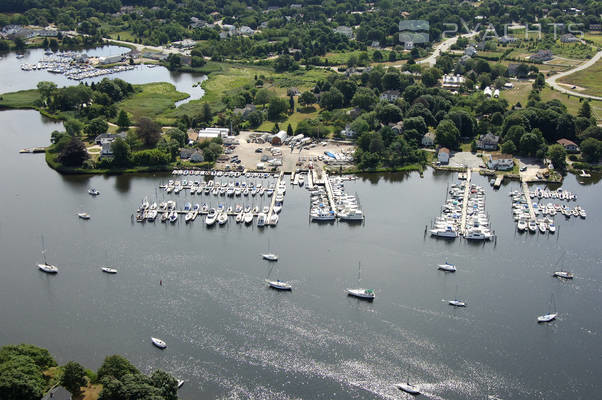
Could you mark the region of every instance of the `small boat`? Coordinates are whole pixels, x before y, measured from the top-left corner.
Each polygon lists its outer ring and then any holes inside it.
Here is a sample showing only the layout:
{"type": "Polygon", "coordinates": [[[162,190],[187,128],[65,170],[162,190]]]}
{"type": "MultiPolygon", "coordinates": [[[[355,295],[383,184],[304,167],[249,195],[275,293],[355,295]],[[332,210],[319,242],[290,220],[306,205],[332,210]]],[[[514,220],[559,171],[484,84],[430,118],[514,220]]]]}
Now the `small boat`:
{"type": "Polygon", "coordinates": [[[446,260],[445,264],[440,264],[438,265],[438,269],[443,271],[450,272],[456,272],[456,266],[452,264],[449,264],[446,260]]]}
{"type": "Polygon", "coordinates": [[[194,212],[193,211],[189,211],[185,216],[185,223],[188,223],[193,220],[194,214],[194,212]]]}
{"type": "Polygon", "coordinates": [[[94,188],[90,188],[88,191],[89,194],[93,196],[101,195],[100,194],[100,192],[94,188]]]}
{"type": "Polygon", "coordinates": [[[183,380],[177,380],[177,387],[178,389],[182,387],[185,381],[183,380]]]}
{"type": "Polygon", "coordinates": [[[80,219],[88,220],[90,219],[90,215],[88,213],[82,212],[77,214],[80,219]]]}
{"type": "Polygon", "coordinates": [[[257,225],[258,227],[262,227],[265,225],[266,221],[266,215],[263,213],[259,213],[258,216],[257,225]]]}
{"type": "Polygon", "coordinates": [[[170,223],[174,223],[176,222],[178,218],[178,214],[174,211],[172,211],[169,216],[169,218],[168,218],[170,223]]]}
{"type": "Polygon", "coordinates": [[[292,286],[287,282],[282,281],[278,279],[279,280],[271,280],[267,279],[265,280],[269,287],[278,290],[288,291],[292,290],[292,286]]]}
{"type": "Polygon", "coordinates": [[[553,276],[557,278],[568,279],[573,279],[574,276],[573,273],[566,271],[560,270],[562,271],[558,271],[554,272],[553,276]]]}
{"type": "Polygon", "coordinates": [[[278,260],[278,256],[276,254],[270,253],[265,253],[267,254],[262,254],[262,258],[269,261],[276,261],[278,260]]]}
{"type": "Polygon", "coordinates": [[[554,223],[550,223],[549,225],[548,223],[548,229],[550,233],[555,233],[556,231],[556,227],[554,223]]]}
{"type": "Polygon", "coordinates": [[[466,306],[465,302],[455,299],[453,300],[448,301],[448,304],[455,307],[466,307],[466,306]]]}
{"type": "Polygon", "coordinates": [[[528,223],[528,228],[530,232],[531,233],[535,233],[537,231],[538,227],[535,221],[531,220],[528,223]]]}
{"type": "Polygon", "coordinates": [[[244,214],[241,212],[237,214],[235,218],[235,222],[237,223],[241,223],[244,219],[244,214]]]}
{"type": "Polygon", "coordinates": [[[228,217],[227,213],[223,212],[219,214],[217,218],[218,222],[219,225],[223,225],[228,222],[228,217]]]}
{"type": "Polygon", "coordinates": [[[399,383],[395,385],[397,388],[407,393],[412,395],[416,395],[420,394],[420,389],[418,386],[410,384],[409,382],[405,383],[399,383]]]}
{"type": "Polygon", "coordinates": [[[245,224],[251,224],[253,222],[253,218],[254,218],[253,214],[249,212],[247,212],[244,216],[244,220],[245,224]]]}
{"type": "Polygon", "coordinates": [[[45,255],[46,250],[45,248],[43,236],[42,237],[42,253],[44,262],[41,264],[37,264],[38,269],[39,269],[44,272],[50,274],[54,274],[58,273],[58,269],[55,265],[48,264],[45,255]]]}
{"type": "Polygon", "coordinates": [[[205,221],[206,225],[210,226],[214,224],[216,222],[217,218],[217,211],[213,208],[212,208],[207,215],[205,219],[205,221]]]}
{"type": "Polygon", "coordinates": [[[152,337],[151,338],[152,344],[161,349],[163,349],[167,348],[167,346],[166,342],[158,338],[152,337]]]}
{"type": "Polygon", "coordinates": [[[537,322],[540,323],[545,323],[550,322],[556,319],[557,315],[557,313],[549,313],[551,314],[547,314],[537,317],[537,322]]]}
{"type": "Polygon", "coordinates": [[[274,213],[275,214],[272,214],[269,220],[269,224],[273,226],[277,225],[279,218],[278,214],[274,213]]]}
{"type": "Polygon", "coordinates": [[[353,289],[347,288],[346,291],[348,295],[354,297],[367,300],[374,300],[375,296],[374,290],[372,289],[362,289],[364,288],[353,289]]]}
{"type": "Polygon", "coordinates": [[[107,267],[103,267],[101,268],[102,272],[104,272],[110,274],[117,274],[118,270],[113,268],[107,267]]]}

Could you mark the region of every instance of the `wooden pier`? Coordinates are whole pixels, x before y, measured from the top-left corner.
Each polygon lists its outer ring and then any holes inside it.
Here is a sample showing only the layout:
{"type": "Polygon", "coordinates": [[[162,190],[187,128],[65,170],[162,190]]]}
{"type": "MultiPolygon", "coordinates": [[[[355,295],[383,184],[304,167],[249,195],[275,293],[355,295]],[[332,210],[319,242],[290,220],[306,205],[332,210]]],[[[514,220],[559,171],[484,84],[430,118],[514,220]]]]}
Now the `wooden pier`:
{"type": "Polygon", "coordinates": [[[462,213],[461,217],[460,234],[463,235],[465,234],[466,226],[467,213],[468,201],[470,193],[471,181],[471,170],[469,167],[466,172],[466,176],[464,192],[462,207],[462,213]]]}
{"type": "Polygon", "coordinates": [[[522,183],[522,187],[525,198],[526,199],[529,211],[530,218],[534,221],[536,220],[536,216],[531,199],[529,187],[527,182],[523,180],[521,183],[522,183]]]}
{"type": "Polygon", "coordinates": [[[307,176],[307,185],[308,189],[313,189],[314,185],[313,175],[312,170],[309,170],[307,176]]]}
{"type": "Polygon", "coordinates": [[[505,176],[503,175],[505,174],[502,174],[498,175],[495,181],[493,186],[495,189],[499,189],[502,183],[505,176]]]}
{"type": "Polygon", "coordinates": [[[332,188],[331,183],[326,172],[324,171],[323,170],[322,176],[326,192],[330,207],[332,211],[336,212],[336,208],[334,200],[334,196],[332,188]]]}

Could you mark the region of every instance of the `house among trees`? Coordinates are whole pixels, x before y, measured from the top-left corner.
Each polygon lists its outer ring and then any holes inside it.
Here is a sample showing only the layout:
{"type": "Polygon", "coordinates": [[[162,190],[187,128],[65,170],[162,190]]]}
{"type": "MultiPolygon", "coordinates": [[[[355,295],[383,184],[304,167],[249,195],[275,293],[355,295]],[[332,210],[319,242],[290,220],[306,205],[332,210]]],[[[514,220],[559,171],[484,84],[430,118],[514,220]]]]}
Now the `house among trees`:
{"type": "Polygon", "coordinates": [[[403,131],[404,124],[403,121],[400,121],[394,124],[390,124],[392,129],[394,133],[398,134],[398,135],[402,133],[403,131]]]}
{"type": "Polygon", "coordinates": [[[560,41],[563,43],[574,43],[579,41],[579,39],[572,34],[570,33],[566,34],[564,34],[560,36],[560,41]]]}
{"type": "Polygon", "coordinates": [[[535,62],[542,62],[551,60],[553,57],[551,50],[540,50],[535,54],[530,56],[528,60],[535,62]]]}
{"type": "Polygon", "coordinates": [[[505,44],[514,43],[518,41],[518,40],[516,37],[508,35],[505,35],[498,39],[498,42],[505,45],[505,44]]]}
{"type": "Polygon", "coordinates": [[[336,34],[337,33],[341,34],[345,36],[349,39],[351,39],[353,36],[353,31],[351,27],[347,26],[339,26],[334,30],[336,34]]]}
{"type": "Polygon", "coordinates": [[[194,154],[195,150],[190,148],[184,148],[180,149],[180,158],[183,160],[188,159],[194,154]]]}
{"type": "Polygon", "coordinates": [[[478,140],[477,139],[476,144],[478,149],[487,150],[497,150],[499,142],[499,136],[494,135],[491,133],[487,133],[487,134],[483,136],[478,140]]]}
{"type": "Polygon", "coordinates": [[[202,152],[200,151],[195,151],[189,158],[191,162],[196,162],[194,163],[202,162],[204,161],[204,157],[202,152]]]}
{"type": "Polygon", "coordinates": [[[61,386],[58,386],[53,388],[40,400],[72,400],[72,398],[71,393],[61,386]]]}
{"type": "Polygon", "coordinates": [[[448,164],[449,162],[450,155],[450,151],[449,149],[445,147],[441,147],[439,150],[438,155],[438,162],[442,164],[448,164]]]}
{"type": "Polygon", "coordinates": [[[578,152],[579,150],[577,144],[572,141],[565,138],[560,138],[562,139],[557,140],[557,143],[563,146],[567,152],[578,152]]]}
{"type": "Polygon", "coordinates": [[[400,96],[400,92],[397,90],[388,90],[383,92],[380,96],[380,100],[388,101],[389,102],[393,102],[397,100],[400,96]]]}
{"type": "Polygon", "coordinates": [[[349,125],[347,125],[344,129],[340,131],[340,135],[347,138],[353,138],[355,135],[355,131],[351,129],[349,125]]]}
{"type": "Polygon", "coordinates": [[[467,57],[472,57],[476,55],[477,53],[477,51],[475,47],[470,45],[466,47],[464,51],[464,55],[469,56],[467,57]]]}
{"type": "Polygon", "coordinates": [[[252,112],[256,110],[256,106],[252,104],[248,104],[243,108],[235,108],[233,111],[234,114],[238,114],[244,119],[246,119],[248,115],[252,112]]]}
{"type": "Polygon", "coordinates": [[[487,165],[489,169],[498,170],[509,170],[514,167],[514,163],[512,155],[508,154],[499,153],[487,154],[487,165]]]}
{"type": "Polygon", "coordinates": [[[423,137],[421,141],[422,145],[425,147],[430,147],[434,145],[435,137],[435,136],[434,132],[427,132],[423,137]]]}
{"type": "Polygon", "coordinates": [[[463,83],[464,83],[465,79],[464,77],[458,74],[458,75],[449,74],[448,76],[447,74],[443,76],[442,81],[442,87],[445,89],[456,89],[460,88],[463,83]]]}

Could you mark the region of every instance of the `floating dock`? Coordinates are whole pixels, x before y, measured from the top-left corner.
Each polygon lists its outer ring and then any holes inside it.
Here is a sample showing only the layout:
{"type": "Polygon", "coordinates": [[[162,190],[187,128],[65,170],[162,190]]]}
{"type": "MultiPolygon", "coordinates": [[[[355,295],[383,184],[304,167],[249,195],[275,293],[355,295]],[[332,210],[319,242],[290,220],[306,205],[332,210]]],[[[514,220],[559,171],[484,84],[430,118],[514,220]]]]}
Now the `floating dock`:
{"type": "Polygon", "coordinates": [[[326,172],[324,170],[323,173],[324,185],[331,210],[335,211],[336,213],[336,206],[334,200],[334,196],[332,188],[331,183],[326,172]]]}
{"type": "Polygon", "coordinates": [[[502,183],[505,176],[503,175],[505,174],[500,174],[502,175],[498,175],[495,181],[493,186],[495,189],[499,189],[502,183]]]}
{"type": "Polygon", "coordinates": [[[273,211],[277,195],[278,189],[283,177],[284,173],[284,172],[281,171],[276,183],[275,190],[274,194],[272,196],[268,213],[267,218],[266,225],[271,225],[271,218],[273,214],[273,211]]]}
{"type": "Polygon", "coordinates": [[[528,206],[529,214],[530,218],[534,221],[536,220],[536,216],[531,199],[530,193],[528,185],[526,181],[522,181],[522,187],[525,198],[528,206]]]}

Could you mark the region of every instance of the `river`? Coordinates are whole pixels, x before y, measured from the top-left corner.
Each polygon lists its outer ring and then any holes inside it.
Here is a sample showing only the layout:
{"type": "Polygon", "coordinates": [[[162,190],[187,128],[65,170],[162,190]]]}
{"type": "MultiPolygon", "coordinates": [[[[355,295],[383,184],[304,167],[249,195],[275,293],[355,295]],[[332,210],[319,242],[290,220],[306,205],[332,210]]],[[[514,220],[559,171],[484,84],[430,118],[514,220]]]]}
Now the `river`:
{"type": "MultiPolygon", "coordinates": [[[[69,80],[64,75],[51,73],[44,70],[22,71],[20,65],[37,63],[45,57],[43,49],[29,49],[24,54],[24,58],[18,60],[13,53],[5,53],[0,56],[0,92],[5,93],[36,88],[38,81],[52,81],[60,87],[75,85],[81,81],[69,80]],[[15,79],[16,75],[20,79],[15,79]]],[[[151,68],[145,65],[138,65],[133,70],[86,79],[80,82],[98,82],[105,78],[119,78],[133,84],[142,84],[152,82],[171,82],[179,92],[187,93],[191,96],[176,105],[180,105],[192,100],[200,99],[204,95],[204,91],[198,84],[195,88],[192,86],[207,79],[206,75],[194,73],[183,73],[170,71],[161,65],[151,68]]],[[[104,57],[127,53],[129,49],[117,46],[105,46],[97,48],[80,51],[92,57],[104,57]]]]}
{"type": "MultiPolygon", "coordinates": [[[[450,242],[424,237],[424,227],[437,215],[455,175],[426,171],[423,179],[417,174],[368,175],[345,186],[350,193],[358,193],[367,218],[364,225],[317,225],[308,223],[308,194],[305,189],[289,186],[278,227],[261,230],[234,224],[208,229],[199,219],[191,224],[132,223],[129,217],[145,196],[155,197],[157,186],[170,175],[62,176],[46,166],[43,155],[17,154],[21,148],[48,144],[50,132],[62,126],[44,118],[34,111],[0,111],[0,180],[2,184],[0,223],[0,345],[25,342],[48,348],[61,364],[72,359],[96,370],[106,355],[123,354],[146,373],[159,367],[186,381],[179,395],[186,400],[225,398],[242,399],[410,399],[392,385],[406,379],[421,386],[426,399],[582,399],[598,397],[602,324],[602,254],[599,243],[601,185],[580,185],[573,175],[565,179],[564,187],[578,194],[578,203],[588,211],[587,220],[557,218],[557,235],[517,234],[511,217],[509,191],[520,188],[514,181],[494,192],[483,177],[475,175],[474,182],[486,188],[487,208],[498,242],[476,245],[461,241],[450,242]],[[293,283],[292,293],[269,291],[264,282],[269,266],[259,258],[269,244],[280,255],[275,274],[293,283]],[[347,297],[343,289],[357,285],[357,263],[362,263],[362,286],[376,289],[376,300],[370,304],[347,297]],[[61,268],[57,276],[45,275],[34,267],[41,259],[41,234],[45,239],[48,261],[61,268]],[[549,311],[553,294],[560,317],[551,325],[537,325],[536,317],[549,311]],[[563,265],[575,273],[575,280],[563,283],[550,275],[563,265]],[[434,268],[445,259],[458,265],[458,273],[448,275],[434,268]],[[457,294],[469,304],[466,309],[453,309],[444,302],[457,294]],[[150,336],[163,338],[170,346],[162,352],[151,345],[150,336]],[[102,274],[99,267],[108,264],[120,270],[117,275],[102,274]],[[87,222],[75,216],[82,209],[92,214],[87,222]],[[102,193],[94,199],[86,192],[92,185],[102,193]]],[[[169,195],[182,204],[191,194],[169,195]]],[[[194,196],[194,201],[207,201],[204,196],[194,196]]]]}

